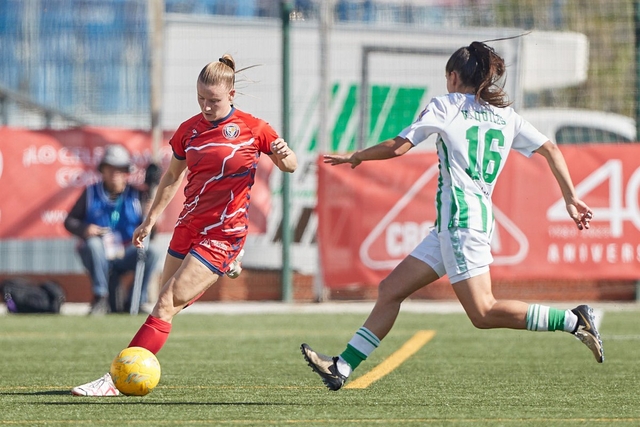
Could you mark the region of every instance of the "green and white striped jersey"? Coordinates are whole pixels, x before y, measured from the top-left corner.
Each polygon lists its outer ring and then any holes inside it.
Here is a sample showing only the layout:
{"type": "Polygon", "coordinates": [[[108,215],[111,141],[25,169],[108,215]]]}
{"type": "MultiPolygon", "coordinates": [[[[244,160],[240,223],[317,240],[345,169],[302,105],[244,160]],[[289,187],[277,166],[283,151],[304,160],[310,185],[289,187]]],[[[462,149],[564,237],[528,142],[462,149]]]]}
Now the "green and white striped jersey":
{"type": "Polygon", "coordinates": [[[548,139],[525,120],[510,107],[500,108],[487,104],[481,104],[475,101],[475,96],[470,94],[452,93],[444,96],[433,98],[414,123],[402,131],[399,135],[411,141],[415,146],[434,133],[439,133],[436,145],[439,159],[439,173],[436,200],[436,225],[439,231],[456,227],[473,229],[491,233],[493,228],[493,214],[491,196],[497,179],[504,165],[511,147],[529,158],[548,139]]]}

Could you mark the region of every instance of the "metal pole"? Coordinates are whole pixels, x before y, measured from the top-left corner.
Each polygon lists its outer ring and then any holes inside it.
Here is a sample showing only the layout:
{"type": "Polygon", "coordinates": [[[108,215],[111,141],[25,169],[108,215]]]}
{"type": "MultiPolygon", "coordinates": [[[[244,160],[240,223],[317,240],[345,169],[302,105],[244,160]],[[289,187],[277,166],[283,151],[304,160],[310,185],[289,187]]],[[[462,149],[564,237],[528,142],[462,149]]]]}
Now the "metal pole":
{"type": "MultiPolygon", "coordinates": [[[[319,96],[319,102],[318,149],[318,154],[321,155],[326,153],[333,152],[333,142],[329,137],[329,104],[330,82],[330,59],[329,40],[333,19],[334,0],[324,0],[320,6],[320,23],[319,30],[320,48],[319,69],[320,73],[319,96]]],[[[317,244],[317,271],[314,277],[314,289],[315,299],[318,303],[325,300],[325,290],[322,267],[322,261],[319,248],[319,244],[317,244]]]]}
{"type": "Polygon", "coordinates": [[[319,71],[320,80],[319,93],[319,115],[318,138],[318,153],[323,154],[332,151],[329,143],[328,132],[329,89],[330,79],[329,73],[330,67],[329,38],[331,24],[333,17],[333,0],[325,0],[320,5],[320,16],[319,37],[320,41],[319,50],[320,54],[319,71]]]}
{"type": "Polygon", "coordinates": [[[156,164],[160,164],[160,152],[162,144],[162,128],[161,121],[163,73],[162,72],[163,52],[164,48],[163,44],[165,0],[148,0],[149,43],[151,48],[150,75],[150,123],[152,143],[152,159],[156,164]]]}
{"type": "MultiPolygon", "coordinates": [[[[290,40],[290,15],[293,11],[293,2],[289,0],[282,0],[281,4],[282,30],[282,94],[283,98],[282,103],[282,137],[289,143],[290,129],[290,40]]],[[[287,302],[291,302],[293,298],[292,272],[290,258],[291,235],[290,222],[290,181],[288,172],[282,175],[282,301],[287,302]]]]}
{"type": "Polygon", "coordinates": [[[1,117],[0,123],[4,126],[8,126],[8,120],[9,122],[8,113],[8,99],[5,95],[0,95],[0,119],[1,117]]]}

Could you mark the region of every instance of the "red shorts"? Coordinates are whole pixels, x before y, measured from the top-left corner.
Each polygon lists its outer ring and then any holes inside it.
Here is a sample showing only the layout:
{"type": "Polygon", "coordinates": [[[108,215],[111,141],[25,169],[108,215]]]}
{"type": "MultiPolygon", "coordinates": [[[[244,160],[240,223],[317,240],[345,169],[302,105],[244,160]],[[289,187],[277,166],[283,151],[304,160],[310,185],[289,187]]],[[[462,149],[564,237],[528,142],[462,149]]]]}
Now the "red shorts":
{"type": "Polygon", "coordinates": [[[221,275],[225,274],[228,270],[232,261],[235,259],[244,245],[245,240],[245,236],[220,239],[214,239],[203,235],[198,231],[189,228],[182,223],[175,227],[173,235],[169,245],[168,253],[176,258],[183,259],[190,253],[216,274],[221,275]]]}

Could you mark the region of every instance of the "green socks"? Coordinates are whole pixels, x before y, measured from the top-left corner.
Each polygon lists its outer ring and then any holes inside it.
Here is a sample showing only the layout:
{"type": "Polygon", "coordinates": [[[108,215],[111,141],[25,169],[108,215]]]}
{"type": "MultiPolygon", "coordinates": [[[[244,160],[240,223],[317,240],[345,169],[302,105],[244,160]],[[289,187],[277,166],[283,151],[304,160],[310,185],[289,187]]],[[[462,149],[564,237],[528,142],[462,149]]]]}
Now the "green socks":
{"type": "Polygon", "coordinates": [[[528,309],[526,319],[526,326],[527,330],[536,331],[553,331],[560,330],[568,332],[572,332],[574,330],[577,323],[577,317],[569,310],[561,310],[537,304],[531,304],[528,309]]]}
{"type": "Polygon", "coordinates": [[[346,349],[339,356],[350,366],[351,370],[356,369],[359,364],[367,358],[380,344],[380,340],[370,331],[366,327],[361,327],[354,335],[347,345],[346,349]]]}

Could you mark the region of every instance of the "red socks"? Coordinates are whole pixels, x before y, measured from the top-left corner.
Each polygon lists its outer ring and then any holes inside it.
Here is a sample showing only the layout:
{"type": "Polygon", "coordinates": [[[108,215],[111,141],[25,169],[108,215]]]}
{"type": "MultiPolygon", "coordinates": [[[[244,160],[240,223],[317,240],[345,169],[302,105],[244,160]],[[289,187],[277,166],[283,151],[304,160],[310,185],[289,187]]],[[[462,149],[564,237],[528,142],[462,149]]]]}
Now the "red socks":
{"type": "Polygon", "coordinates": [[[155,354],[158,353],[165,343],[171,330],[171,323],[162,320],[149,315],[144,323],[133,338],[128,347],[143,347],[155,354]]]}

